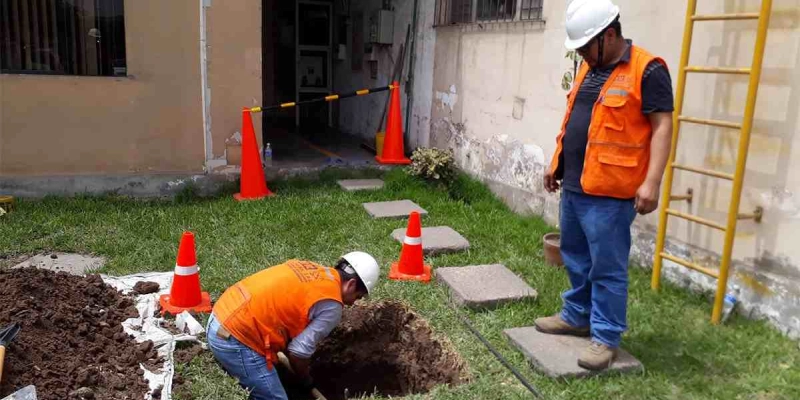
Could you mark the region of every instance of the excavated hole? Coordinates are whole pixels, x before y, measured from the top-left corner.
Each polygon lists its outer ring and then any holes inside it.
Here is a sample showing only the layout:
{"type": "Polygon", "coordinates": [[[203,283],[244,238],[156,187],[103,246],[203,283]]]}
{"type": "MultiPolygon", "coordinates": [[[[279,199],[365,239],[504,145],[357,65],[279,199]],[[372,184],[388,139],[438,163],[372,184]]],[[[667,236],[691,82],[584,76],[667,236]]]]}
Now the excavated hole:
{"type": "MultiPolygon", "coordinates": [[[[320,346],[312,362],[312,373],[317,389],[330,400],[340,400],[374,394],[389,396],[400,396],[427,392],[440,384],[457,385],[465,380],[465,364],[448,343],[433,337],[432,331],[426,322],[402,303],[394,302],[381,302],[346,308],[342,322],[320,346]]],[[[291,382],[285,382],[291,399],[309,399],[291,382]]]]}

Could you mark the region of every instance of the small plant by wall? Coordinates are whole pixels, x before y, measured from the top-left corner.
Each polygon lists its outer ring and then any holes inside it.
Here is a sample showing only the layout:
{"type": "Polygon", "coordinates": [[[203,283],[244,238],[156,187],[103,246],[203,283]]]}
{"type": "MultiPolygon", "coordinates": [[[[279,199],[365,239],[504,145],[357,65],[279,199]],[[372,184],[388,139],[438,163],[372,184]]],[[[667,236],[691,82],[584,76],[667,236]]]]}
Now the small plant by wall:
{"type": "Polygon", "coordinates": [[[453,152],[451,149],[445,150],[434,148],[419,148],[413,151],[411,158],[412,163],[406,171],[409,175],[421,178],[429,182],[432,182],[443,187],[447,187],[456,176],[456,166],[453,152]]]}
{"type": "Polygon", "coordinates": [[[577,51],[571,50],[566,52],[565,58],[572,60],[572,65],[570,70],[565,71],[562,77],[562,89],[566,91],[570,90],[577,74],[578,67],[582,61],[582,57],[575,52],[577,51]]]}

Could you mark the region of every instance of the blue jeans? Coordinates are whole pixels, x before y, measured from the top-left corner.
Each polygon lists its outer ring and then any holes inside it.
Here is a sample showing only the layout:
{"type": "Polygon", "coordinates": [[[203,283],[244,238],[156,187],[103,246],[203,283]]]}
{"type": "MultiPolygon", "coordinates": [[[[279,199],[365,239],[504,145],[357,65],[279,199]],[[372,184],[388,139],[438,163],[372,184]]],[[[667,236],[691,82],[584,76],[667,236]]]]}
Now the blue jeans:
{"type": "Polygon", "coordinates": [[[622,334],[627,328],[628,265],[631,243],[630,228],[636,216],[633,201],[599,197],[563,190],[561,202],[561,253],[572,287],[562,295],[564,305],[561,314],[562,320],[575,327],[591,327],[592,340],[614,348],[619,346],[622,334]]]}
{"type": "Polygon", "coordinates": [[[240,342],[234,336],[224,340],[216,335],[220,325],[212,313],[207,326],[207,337],[209,346],[217,362],[221,364],[224,370],[239,381],[240,385],[249,391],[251,400],[289,400],[281,382],[276,368],[268,369],[266,358],[240,342]]]}

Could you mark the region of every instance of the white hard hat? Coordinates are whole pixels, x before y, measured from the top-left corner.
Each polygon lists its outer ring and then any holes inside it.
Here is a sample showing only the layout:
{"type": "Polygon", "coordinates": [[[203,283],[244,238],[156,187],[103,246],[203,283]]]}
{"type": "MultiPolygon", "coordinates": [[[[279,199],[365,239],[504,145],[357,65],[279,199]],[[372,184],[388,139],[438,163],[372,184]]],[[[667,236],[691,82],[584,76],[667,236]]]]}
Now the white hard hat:
{"type": "Polygon", "coordinates": [[[351,265],[366,287],[369,294],[377,284],[380,273],[380,269],[376,260],[370,255],[364,252],[351,252],[341,257],[351,265]]]}
{"type": "Polygon", "coordinates": [[[614,4],[609,0],[574,0],[567,6],[566,21],[567,38],[564,45],[570,50],[574,50],[583,46],[614,22],[620,13],[619,7],[614,4]]]}

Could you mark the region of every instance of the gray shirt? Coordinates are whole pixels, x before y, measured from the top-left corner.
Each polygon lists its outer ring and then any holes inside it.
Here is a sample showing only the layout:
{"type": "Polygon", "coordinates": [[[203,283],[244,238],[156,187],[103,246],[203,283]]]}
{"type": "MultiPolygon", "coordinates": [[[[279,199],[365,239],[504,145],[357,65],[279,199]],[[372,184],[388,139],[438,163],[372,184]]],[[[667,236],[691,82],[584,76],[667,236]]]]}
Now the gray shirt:
{"type": "Polygon", "coordinates": [[[328,336],[333,329],[338,325],[341,320],[343,307],[339,302],[332,300],[321,300],[313,305],[309,312],[309,317],[310,323],[302,332],[289,343],[288,350],[296,357],[306,359],[310,358],[314,353],[319,342],[328,336]]]}

